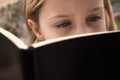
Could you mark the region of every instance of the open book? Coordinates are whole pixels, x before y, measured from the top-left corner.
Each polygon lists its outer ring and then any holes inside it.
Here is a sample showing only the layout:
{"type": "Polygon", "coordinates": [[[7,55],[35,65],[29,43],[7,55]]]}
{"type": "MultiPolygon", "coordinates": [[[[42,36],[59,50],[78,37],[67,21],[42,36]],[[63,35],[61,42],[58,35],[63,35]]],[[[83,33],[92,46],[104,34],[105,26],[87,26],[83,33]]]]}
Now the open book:
{"type": "MultiPolygon", "coordinates": [[[[30,46],[26,46],[22,41],[11,33],[1,28],[0,29],[0,72],[3,68],[7,68],[9,67],[7,66],[19,64],[19,66],[17,65],[18,75],[17,73],[17,78],[19,77],[19,80],[89,80],[89,79],[94,80],[106,80],[110,79],[115,80],[120,80],[120,65],[119,67],[120,61],[120,55],[119,57],[120,50],[119,45],[120,47],[120,31],[114,31],[102,32],[79,35],[77,35],[65,37],[54,39],[48,40],[41,42],[36,43],[30,46]],[[22,78],[20,78],[21,76],[22,74],[22,78]]],[[[0,75],[0,77],[6,78],[4,77],[0,75]]],[[[14,67],[13,70],[14,72],[14,67]]],[[[18,80],[18,79],[14,79],[17,80],[18,80]]]]}

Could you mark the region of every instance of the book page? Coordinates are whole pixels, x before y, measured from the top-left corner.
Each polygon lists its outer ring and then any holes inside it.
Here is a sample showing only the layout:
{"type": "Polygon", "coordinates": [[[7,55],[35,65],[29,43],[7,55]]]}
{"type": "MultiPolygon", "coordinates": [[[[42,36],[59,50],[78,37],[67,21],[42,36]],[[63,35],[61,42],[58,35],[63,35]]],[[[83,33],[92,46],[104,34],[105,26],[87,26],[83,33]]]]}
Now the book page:
{"type": "Polygon", "coordinates": [[[118,32],[120,32],[120,31],[105,31],[103,32],[97,32],[93,33],[81,34],[69,36],[63,37],[52,39],[46,40],[41,42],[35,43],[31,46],[35,48],[42,46],[43,46],[54,43],[66,40],[68,40],[80,37],[84,37],[97,35],[106,34],[118,32]]]}
{"type": "Polygon", "coordinates": [[[13,34],[6,30],[2,28],[0,28],[0,33],[7,37],[10,41],[12,41],[18,48],[23,49],[27,49],[28,47],[24,44],[25,43],[13,34]]]}

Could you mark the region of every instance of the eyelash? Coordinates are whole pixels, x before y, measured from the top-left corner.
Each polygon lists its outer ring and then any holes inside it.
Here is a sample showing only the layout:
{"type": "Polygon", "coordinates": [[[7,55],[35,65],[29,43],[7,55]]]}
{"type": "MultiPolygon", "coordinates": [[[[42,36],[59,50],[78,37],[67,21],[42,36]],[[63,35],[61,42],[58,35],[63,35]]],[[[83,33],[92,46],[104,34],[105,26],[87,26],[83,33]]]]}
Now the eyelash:
{"type": "Polygon", "coordinates": [[[94,22],[99,20],[102,19],[100,16],[91,16],[93,17],[89,17],[87,20],[87,21],[94,22]]]}
{"type": "Polygon", "coordinates": [[[69,21],[64,21],[60,23],[59,22],[56,26],[59,28],[62,28],[67,27],[73,24],[69,21]]]}
{"type": "MultiPolygon", "coordinates": [[[[64,28],[69,26],[73,24],[69,21],[63,21],[59,23],[56,25],[58,28],[64,28]]],[[[94,22],[99,20],[102,19],[100,16],[94,16],[90,17],[86,20],[89,22],[94,22]]]]}

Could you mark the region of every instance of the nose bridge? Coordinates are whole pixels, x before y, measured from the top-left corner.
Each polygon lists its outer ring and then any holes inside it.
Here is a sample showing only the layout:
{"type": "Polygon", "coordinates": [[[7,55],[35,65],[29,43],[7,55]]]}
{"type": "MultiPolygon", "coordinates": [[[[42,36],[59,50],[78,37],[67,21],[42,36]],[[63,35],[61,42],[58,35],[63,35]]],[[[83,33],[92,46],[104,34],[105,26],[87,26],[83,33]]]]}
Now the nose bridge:
{"type": "Polygon", "coordinates": [[[82,34],[86,33],[86,24],[82,21],[78,21],[77,25],[76,26],[76,31],[78,34],[82,34]]]}

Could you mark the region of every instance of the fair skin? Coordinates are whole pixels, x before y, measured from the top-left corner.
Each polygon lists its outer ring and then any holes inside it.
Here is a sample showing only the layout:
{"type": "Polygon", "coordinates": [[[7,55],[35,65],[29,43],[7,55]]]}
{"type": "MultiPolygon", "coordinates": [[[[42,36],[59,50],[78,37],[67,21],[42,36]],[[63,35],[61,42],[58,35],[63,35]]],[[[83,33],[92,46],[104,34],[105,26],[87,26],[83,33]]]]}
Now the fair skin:
{"type": "Polygon", "coordinates": [[[104,4],[103,0],[44,0],[44,4],[43,4],[42,8],[40,8],[39,16],[38,19],[39,19],[38,24],[32,20],[30,19],[28,19],[28,24],[30,28],[31,28],[33,32],[40,41],[45,40],[55,38],[66,36],[74,35],[78,34],[82,34],[95,32],[106,31],[105,13],[104,12],[104,4]]]}

